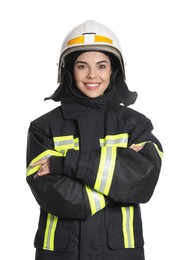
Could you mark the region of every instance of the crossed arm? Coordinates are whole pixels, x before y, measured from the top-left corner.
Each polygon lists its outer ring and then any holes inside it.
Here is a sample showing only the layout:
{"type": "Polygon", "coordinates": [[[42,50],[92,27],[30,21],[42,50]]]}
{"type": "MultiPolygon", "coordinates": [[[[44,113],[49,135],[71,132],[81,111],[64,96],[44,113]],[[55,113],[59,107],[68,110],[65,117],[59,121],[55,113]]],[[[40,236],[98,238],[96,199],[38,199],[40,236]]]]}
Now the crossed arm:
{"type": "MultiPolygon", "coordinates": [[[[40,166],[39,170],[38,171],[34,176],[34,178],[35,178],[48,174],[50,174],[50,160],[48,157],[47,159],[42,159],[37,161],[37,162],[30,164],[33,166],[40,166]]],[[[143,145],[137,146],[139,145],[132,144],[129,148],[133,149],[134,151],[139,152],[143,147],[143,145]]]]}

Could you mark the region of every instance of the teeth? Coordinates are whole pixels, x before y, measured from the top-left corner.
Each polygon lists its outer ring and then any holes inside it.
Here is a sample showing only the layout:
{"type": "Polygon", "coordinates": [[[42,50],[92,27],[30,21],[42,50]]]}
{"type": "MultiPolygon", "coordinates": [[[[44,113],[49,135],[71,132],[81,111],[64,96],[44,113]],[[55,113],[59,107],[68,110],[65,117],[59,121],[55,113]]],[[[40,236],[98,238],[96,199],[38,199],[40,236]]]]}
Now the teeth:
{"type": "Polygon", "coordinates": [[[91,87],[96,87],[100,85],[98,84],[86,84],[86,86],[91,87]]]}

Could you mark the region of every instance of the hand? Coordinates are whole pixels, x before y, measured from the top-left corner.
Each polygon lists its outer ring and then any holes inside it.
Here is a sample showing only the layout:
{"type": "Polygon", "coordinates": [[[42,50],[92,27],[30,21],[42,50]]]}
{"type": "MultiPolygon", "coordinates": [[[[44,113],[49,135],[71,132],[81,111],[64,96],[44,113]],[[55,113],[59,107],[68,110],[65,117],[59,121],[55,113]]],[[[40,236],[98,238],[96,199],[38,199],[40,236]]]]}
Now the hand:
{"type": "Polygon", "coordinates": [[[128,148],[135,150],[134,151],[138,152],[145,146],[143,145],[139,145],[133,144],[128,148]]]}
{"type": "Polygon", "coordinates": [[[38,171],[34,176],[34,178],[42,176],[50,173],[50,160],[48,157],[47,159],[43,159],[39,160],[38,161],[31,164],[31,166],[40,166],[39,170],[38,171]]]}

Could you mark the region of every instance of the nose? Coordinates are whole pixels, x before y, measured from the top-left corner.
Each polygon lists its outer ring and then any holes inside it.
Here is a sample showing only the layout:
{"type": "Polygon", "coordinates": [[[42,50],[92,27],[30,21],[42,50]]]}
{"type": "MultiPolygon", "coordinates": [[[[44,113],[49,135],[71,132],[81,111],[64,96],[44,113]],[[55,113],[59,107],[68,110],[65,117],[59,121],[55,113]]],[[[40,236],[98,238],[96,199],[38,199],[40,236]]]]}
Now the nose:
{"type": "Polygon", "coordinates": [[[97,74],[97,72],[95,68],[89,68],[87,75],[87,78],[93,79],[91,78],[96,78],[97,74]]]}

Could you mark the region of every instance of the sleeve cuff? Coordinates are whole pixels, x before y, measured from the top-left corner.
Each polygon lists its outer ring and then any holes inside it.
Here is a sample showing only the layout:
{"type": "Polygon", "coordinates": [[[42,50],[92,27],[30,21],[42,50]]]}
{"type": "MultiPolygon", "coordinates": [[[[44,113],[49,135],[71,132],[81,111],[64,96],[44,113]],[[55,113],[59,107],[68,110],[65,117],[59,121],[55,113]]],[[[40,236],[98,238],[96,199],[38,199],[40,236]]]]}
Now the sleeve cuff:
{"type": "Polygon", "coordinates": [[[50,174],[62,174],[63,172],[64,158],[62,157],[51,156],[50,159],[50,174]]]}
{"type": "Polygon", "coordinates": [[[65,156],[64,168],[64,172],[63,170],[64,175],[69,176],[67,177],[72,177],[72,178],[76,176],[77,172],[78,164],[79,160],[80,152],[76,150],[69,150],[67,153],[66,158],[65,156]]]}

